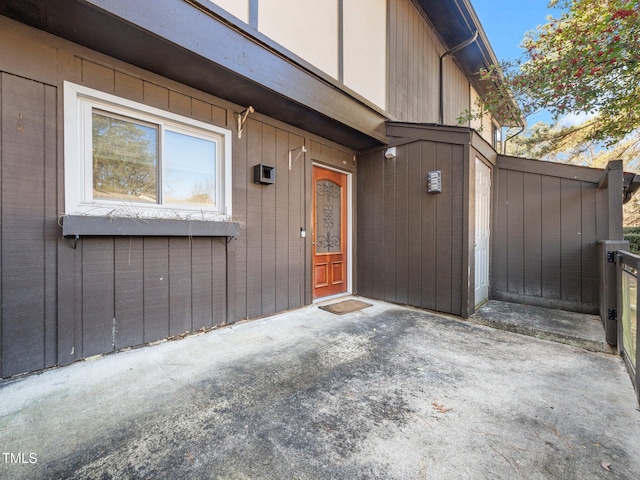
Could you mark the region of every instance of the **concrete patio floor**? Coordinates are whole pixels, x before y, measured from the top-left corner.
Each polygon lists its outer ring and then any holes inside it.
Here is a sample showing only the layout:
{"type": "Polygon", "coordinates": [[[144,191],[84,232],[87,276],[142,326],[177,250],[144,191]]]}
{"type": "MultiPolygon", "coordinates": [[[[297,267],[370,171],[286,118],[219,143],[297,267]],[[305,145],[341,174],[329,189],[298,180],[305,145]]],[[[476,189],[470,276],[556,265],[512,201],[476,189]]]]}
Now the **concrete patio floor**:
{"type": "Polygon", "coordinates": [[[0,383],[0,478],[307,479],[640,479],[640,413],[631,383],[620,357],[503,331],[411,308],[366,300],[374,306],[338,317],[315,306],[166,343],[120,353],[0,383]]]}

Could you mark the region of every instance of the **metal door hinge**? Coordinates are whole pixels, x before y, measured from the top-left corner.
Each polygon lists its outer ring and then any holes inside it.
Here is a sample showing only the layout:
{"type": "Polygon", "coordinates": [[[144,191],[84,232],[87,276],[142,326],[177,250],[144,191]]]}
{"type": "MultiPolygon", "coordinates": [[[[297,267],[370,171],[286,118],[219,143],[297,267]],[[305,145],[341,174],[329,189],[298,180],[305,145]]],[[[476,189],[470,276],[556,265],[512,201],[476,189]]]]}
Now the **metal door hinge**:
{"type": "Polygon", "coordinates": [[[608,309],[608,319],[613,321],[617,321],[617,310],[615,309],[608,309]]]}
{"type": "Polygon", "coordinates": [[[616,251],[608,251],[607,254],[607,261],[613,263],[616,261],[616,251]]]}

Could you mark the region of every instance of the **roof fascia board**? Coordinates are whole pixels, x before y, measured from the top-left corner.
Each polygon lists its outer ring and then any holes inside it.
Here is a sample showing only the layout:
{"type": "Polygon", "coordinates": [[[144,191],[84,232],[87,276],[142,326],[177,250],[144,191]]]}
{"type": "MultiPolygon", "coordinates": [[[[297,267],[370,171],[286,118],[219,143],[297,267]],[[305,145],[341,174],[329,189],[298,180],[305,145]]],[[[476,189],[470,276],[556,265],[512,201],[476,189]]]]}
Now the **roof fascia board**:
{"type": "Polygon", "coordinates": [[[593,183],[599,185],[603,170],[593,168],[532,159],[498,155],[497,168],[505,170],[512,170],[543,175],[593,183]]]}
{"type": "Polygon", "coordinates": [[[359,122],[361,117],[383,117],[377,112],[371,111],[371,115],[363,115],[364,110],[372,110],[355,99],[350,99],[342,92],[306,71],[242,32],[233,29],[185,1],[165,0],[138,0],[134,3],[128,2],[114,2],[110,0],[84,0],[89,4],[133,25],[217,64],[301,105],[317,110],[322,114],[354,129],[368,134],[379,140],[385,140],[379,134],[379,125],[364,125],[359,122]],[[211,38],[223,40],[224,48],[220,48],[220,42],[210,42],[211,38]],[[318,97],[323,98],[322,102],[318,101],[318,97]],[[330,102],[327,97],[333,97],[330,102]]]}
{"type": "Polygon", "coordinates": [[[115,2],[108,0],[49,0],[39,5],[40,14],[36,20],[22,5],[21,0],[5,0],[0,3],[0,15],[6,15],[20,22],[150,72],[242,106],[252,105],[257,111],[275,119],[355,149],[386,143],[385,124],[386,116],[344,90],[329,82],[221,18],[203,11],[185,0],[138,0],[134,2],[115,2]]]}
{"type": "Polygon", "coordinates": [[[390,145],[398,145],[413,141],[421,140],[461,145],[466,145],[470,144],[471,140],[472,129],[465,127],[450,127],[427,124],[396,122],[387,122],[387,133],[390,145]]]}

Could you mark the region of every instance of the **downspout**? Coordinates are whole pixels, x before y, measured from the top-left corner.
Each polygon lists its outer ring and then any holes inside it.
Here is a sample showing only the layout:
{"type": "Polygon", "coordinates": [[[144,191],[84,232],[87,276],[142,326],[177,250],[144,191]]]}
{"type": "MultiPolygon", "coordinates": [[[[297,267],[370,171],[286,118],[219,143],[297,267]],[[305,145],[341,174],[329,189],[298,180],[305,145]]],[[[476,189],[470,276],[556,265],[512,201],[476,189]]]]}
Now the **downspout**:
{"type": "Polygon", "coordinates": [[[443,83],[443,61],[446,56],[453,54],[475,42],[478,36],[478,30],[475,31],[472,37],[457,45],[447,51],[440,56],[439,63],[439,124],[442,125],[444,124],[444,106],[443,83]]]}

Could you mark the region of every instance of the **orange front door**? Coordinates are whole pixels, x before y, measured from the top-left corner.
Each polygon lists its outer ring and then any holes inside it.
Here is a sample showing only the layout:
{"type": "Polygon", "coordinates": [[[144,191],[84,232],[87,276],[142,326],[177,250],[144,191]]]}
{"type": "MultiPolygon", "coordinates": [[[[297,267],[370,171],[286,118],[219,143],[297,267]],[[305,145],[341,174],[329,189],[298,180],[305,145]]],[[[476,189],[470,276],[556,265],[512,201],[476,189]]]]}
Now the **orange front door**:
{"type": "Polygon", "coordinates": [[[338,172],[314,166],[313,171],[313,236],[312,240],[313,276],[313,299],[346,292],[347,286],[347,175],[338,172]]]}

